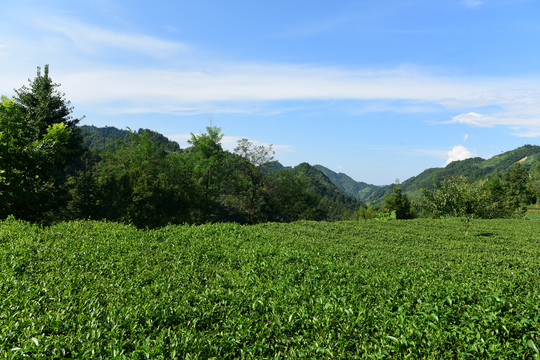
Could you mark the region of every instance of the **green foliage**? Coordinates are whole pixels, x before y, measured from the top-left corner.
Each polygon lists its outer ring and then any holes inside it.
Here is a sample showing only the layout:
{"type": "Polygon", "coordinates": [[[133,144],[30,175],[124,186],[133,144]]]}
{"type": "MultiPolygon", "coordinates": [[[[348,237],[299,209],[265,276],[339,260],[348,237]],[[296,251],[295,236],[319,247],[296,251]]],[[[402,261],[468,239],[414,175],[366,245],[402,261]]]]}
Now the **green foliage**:
{"type": "Polygon", "coordinates": [[[308,182],[306,185],[306,190],[320,197],[320,207],[326,214],[324,219],[332,221],[344,219],[347,212],[353,212],[364,206],[364,204],[353,197],[345,194],[336,187],[324,173],[312,166],[306,163],[303,163],[295,167],[293,171],[305,174],[307,177],[308,182]]]}
{"type": "Polygon", "coordinates": [[[478,220],[469,238],[462,236],[461,221],[421,219],[408,221],[324,222],[271,223],[252,226],[217,224],[198,226],[175,226],[143,231],[131,226],[99,222],[68,222],[45,228],[13,220],[0,222],[0,357],[4,358],[191,359],[337,358],[342,359],[431,359],[448,358],[533,359],[540,344],[540,290],[538,284],[540,247],[537,222],[522,220],[478,220]]]}
{"type": "Polygon", "coordinates": [[[534,163],[531,167],[529,171],[529,178],[527,184],[528,199],[529,203],[536,204],[540,204],[540,161],[534,163]]]}
{"type": "Polygon", "coordinates": [[[273,161],[273,154],[276,154],[272,149],[272,145],[267,146],[261,145],[257,146],[247,139],[243,138],[237,142],[237,146],[234,150],[235,153],[249,161],[252,165],[259,166],[264,165],[273,161]]]}
{"type": "Polygon", "coordinates": [[[22,107],[21,108],[24,118],[25,128],[21,136],[27,138],[35,140],[40,139],[46,134],[50,126],[62,123],[70,129],[70,135],[68,143],[65,145],[73,157],[77,156],[81,150],[81,139],[75,127],[80,120],[75,118],[71,115],[73,110],[70,104],[69,100],[65,99],[65,94],[61,93],[57,89],[60,85],[53,82],[49,75],[49,66],[45,65],[43,74],[38,66],[36,76],[33,80],[29,80],[29,85],[16,90],[15,102],[22,107]]]}
{"type": "MultiPolygon", "coordinates": [[[[122,130],[111,126],[101,127],[84,125],[79,127],[81,136],[83,137],[83,146],[89,150],[94,152],[101,153],[107,151],[110,147],[114,146],[117,141],[129,142],[131,141],[133,132],[129,130],[122,130]]],[[[147,135],[151,141],[157,143],[165,151],[169,153],[181,151],[178,143],[170,140],[160,133],[147,129],[141,129],[136,132],[138,135],[147,134],[147,135]]]]}
{"type": "Polygon", "coordinates": [[[352,214],[351,219],[356,221],[363,220],[369,220],[373,219],[377,217],[377,212],[374,208],[372,204],[367,207],[368,208],[362,207],[358,210],[352,214]]]}
{"type": "Polygon", "coordinates": [[[309,219],[314,220],[323,220],[326,216],[325,209],[320,205],[321,199],[320,195],[314,192],[309,190],[310,180],[304,173],[286,169],[282,169],[269,174],[266,188],[269,194],[270,208],[269,220],[274,221],[292,222],[293,221],[309,219]]]}
{"type": "Polygon", "coordinates": [[[395,211],[395,215],[396,219],[409,219],[413,218],[413,216],[411,204],[406,194],[402,193],[401,187],[398,185],[394,185],[394,192],[386,197],[384,201],[384,205],[387,209],[391,211],[395,211]]]}
{"type": "Polygon", "coordinates": [[[224,171],[223,162],[226,155],[221,146],[221,140],[223,136],[219,127],[207,127],[207,132],[199,135],[191,134],[192,138],[188,141],[192,146],[189,152],[191,160],[194,166],[193,170],[198,187],[198,197],[200,201],[197,207],[200,211],[197,221],[201,223],[218,220],[218,200],[220,189],[220,185],[224,178],[224,171]]]}
{"type": "Polygon", "coordinates": [[[320,165],[314,165],[314,167],[324,173],[328,177],[330,181],[346,194],[351,196],[355,198],[360,201],[366,202],[370,200],[371,196],[380,187],[362,182],[358,182],[354,180],[347,175],[342,173],[336,173],[325,167],[320,165]]]}
{"type": "MultiPolygon", "coordinates": [[[[89,192],[99,195],[99,200],[95,202],[99,210],[94,212],[98,217],[116,221],[125,221],[141,227],[154,227],[174,223],[190,222],[192,214],[192,196],[195,191],[190,174],[192,169],[181,154],[172,153],[168,155],[160,144],[152,141],[149,133],[136,134],[132,133],[130,141],[120,143],[103,155],[103,160],[96,166],[97,180],[91,174],[81,173],[73,200],[70,205],[82,215],[86,210],[85,204],[77,199],[83,197],[89,198],[89,192]]],[[[89,206],[91,212],[94,206],[89,206]]]]}
{"type": "Polygon", "coordinates": [[[504,175],[504,180],[506,191],[506,199],[508,207],[514,211],[514,213],[524,213],[524,204],[526,197],[526,190],[527,184],[528,174],[524,167],[519,163],[515,163],[512,167],[510,171],[504,175]]]}
{"type": "Polygon", "coordinates": [[[0,217],[4,218],[8,215],[14,215],[19,218],[30,220],[47,220],[54,217],[54,211],[62,197],[61,186],[63,179],[62,171],[73,154],[72,140],[73,134],[71,129],[65,123],[57,123],[47,126],[42,135],[33,132],[33,124],[25,119],[25,110],[15,100],[2,97],[0,104],[0,167],[2,174],[0,181],[0,217]]]}
{"type": "MultiPolygon", "coordinates": [[[[503,153],[486,160],[477,157],[459,161],[455,161],[442,168],[433,168],[427,169],[421,173],[404,181],[401,185],[403,192],[409,195],[410,198],[414,200],[422,195],[422,189],[435,190],[435,182],[439,182],[443,181],[445,177],[465,176],[468,180],[484,180],[498,173],[504,174],[510,171],[516,162],[521,162],[526,170],[536,161],[540,161],[540,146],[530,145],[525,145],[514,150],[503,153]]],[[[377,203],[382,201],[386,195],[393,191],[393,185],[389,185],[377,189],[370,195],[369,199],[377,203]]]]}
{"type": "Polygon", "coordinates": [[[467,221],[466,230],[466,234],[468,235],[472,218],[478,218],[487,217],[489,204],[487,194],[483,189],[483,182],[470,182],[463,176],[457,177],[446,177],[442,183],[436,183],[437,191],[424,190],[424,197],[423,201],[426,208],[432,213],[434,217],[446,216],[457,217],[465,217],[467,221]]]}

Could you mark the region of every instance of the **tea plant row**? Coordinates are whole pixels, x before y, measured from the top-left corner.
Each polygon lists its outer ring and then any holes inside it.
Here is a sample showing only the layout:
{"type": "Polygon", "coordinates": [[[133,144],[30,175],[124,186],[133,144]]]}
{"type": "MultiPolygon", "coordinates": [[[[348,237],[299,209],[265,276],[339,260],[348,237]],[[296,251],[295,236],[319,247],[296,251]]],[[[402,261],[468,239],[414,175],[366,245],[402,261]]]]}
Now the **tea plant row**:
{"type": "Polygon", "coordinates": [[[101,358],[105,359],[310,358],[486,358],[538,358],[540,342],[540,222],[524,220],[476,220],[468,237],[463,234],[464,221],[419,219],[410,221],[325,222],[272,223],[250,226],[223,224],[196,226],[173,226],[152,230],[138,230],[131,226],[101,222],[68,222],[45,228],[13,220],[0,222],[0,354],[2,358],[101,358]]]}

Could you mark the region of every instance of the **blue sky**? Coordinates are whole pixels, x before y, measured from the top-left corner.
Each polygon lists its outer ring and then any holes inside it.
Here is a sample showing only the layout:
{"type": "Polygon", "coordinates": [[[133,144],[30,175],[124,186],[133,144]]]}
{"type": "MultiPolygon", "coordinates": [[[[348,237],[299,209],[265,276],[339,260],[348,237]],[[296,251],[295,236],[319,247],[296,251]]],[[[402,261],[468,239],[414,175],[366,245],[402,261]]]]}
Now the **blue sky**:
{"type": "Polygon", "coordinates": [[[46,2],[20,0],[2,3],[0,23],[0,94],[10,96],[36,74],[36,67],[49,64],[51,76],[74,105],[74,116],[86,116],[81,124],[154,129],[185,146],[190,133],[200,133],[211,124],[222,128],[224,148],[233,149],[237,139],[248,138],[258,144],[273,144],[277,161],[293,166],[303,162],[322,165],[370,184],[387,184],[414,176],[429,167],[441,167],[451,160],[475,156],[487,158],[526,144],[540,144],[540,0],[389,0],[325,1],[313,0],[235,1],[206,0],[188,1],[50,0],[46,2]]]}

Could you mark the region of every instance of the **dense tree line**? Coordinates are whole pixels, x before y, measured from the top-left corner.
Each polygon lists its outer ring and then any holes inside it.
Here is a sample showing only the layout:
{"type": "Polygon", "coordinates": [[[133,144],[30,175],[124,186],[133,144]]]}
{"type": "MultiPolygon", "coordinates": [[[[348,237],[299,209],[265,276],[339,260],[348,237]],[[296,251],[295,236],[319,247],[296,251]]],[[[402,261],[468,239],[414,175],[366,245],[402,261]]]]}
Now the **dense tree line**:
{"type": "Polygon", "coordinates": [[[36,77],[16,92],[13,98],[2,97],[0,104],[0,219],[12,215],[21,219],[46,223],[71,219],[102,219],[131,223],[141,227],[156,227],[168,224],[234,221],[240,223],[256,223],[270,221],[369,219],[392,213],[398,220],[421,216],[463,216],[470,223],[471,218],[496,218],[522,216],[526,205],[540,202],[540,162],[526,168],[517,162],[507,173],[492,172],[486,179],[481,168],[469,179],[459,174],[459,167],[478,163],[476,158],[449,167],[456,171],[424,190],[420,199],[410,200],[399,184],[380,203],[367,206],[339,190],[324,173],[306,163],[290,168],[280,167],[273,159],[272,147],[256,146],[247,139],[240,140],[234,152],[225,151],[221,144],[223,135],[218,127],[207,127],[205,134],[191,134],[188,148],[183,149],[160,134],[146,129],[136,131],[78,126],[79,119],[72,118],[72,107],[49,76],[49,69],[46,65],[43,72],[38,68],[36,77]]]}
{"type": "Polygon", "coordinates": [[[326,220],[340,220],[346,211],[355,211],[364,204],[339,192],[322,173],[306,164],[293,169],[269,171],[263,166],[273,160],[271,147],[256,146],[246,139],[241,140],[233,153],[226,151],[221,146],[222,133],[218,127],[208,127],[205,133],[191,136],[189,148],[183,149],[160,134],[149,130],[126,131],[110,128],[76,127],[79,120],[71,118],[72,108],[49,76],[47,65],[42,73],[38,67],[37,75],[29,84],[16,91],[17,96],[11,99],[3,97],[0,109],[0,182],[0,217],[11,215],[26,220],[48,222],[70,219],[102,219],[132,223],[141,227],[154,227],[168,224],[231,221],[242,223],[253,223],[269,221],[293,221],[301,219],[326,220]]]}

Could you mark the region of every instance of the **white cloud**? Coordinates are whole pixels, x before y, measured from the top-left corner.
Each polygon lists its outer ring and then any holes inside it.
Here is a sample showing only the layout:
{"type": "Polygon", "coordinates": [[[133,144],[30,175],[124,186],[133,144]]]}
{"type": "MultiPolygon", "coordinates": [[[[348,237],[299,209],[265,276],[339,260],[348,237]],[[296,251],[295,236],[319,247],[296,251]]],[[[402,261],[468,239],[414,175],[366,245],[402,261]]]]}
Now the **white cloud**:
{"type": "Polygon", "coordinates": [[[466,141],[467,141],[469,137],[469,134],[465,134],[463,138],[465,142],[466,141]]]}
{"type": "Polygon", "coordinates": [[[159,100],[165,102],[176,101],[176,104],[228,101],[318,100],[330,99],[376,100],[381,99],[439,102],[457,95],[487,89],[486,85],[460,79],[449,80],[399,68],[379,71],[365,70],[344,70],[335,68],[291,65],[245,65],[229,64],[220,66],[207,65],[195,71],[144,69],[113,69],[76,72],[63,76],[62,83],[70,87],[75,95],[90,101],[115,101],[121,99],[146,99],[152,102],[159,100]]]}
{"type": "Polygon", "coordinates": [[[453,117],[448,123],[453,123],[466,124],[477,127],[493,127],[498,122],[494,118],[486,115],[473,112],[468,112],[470,113],[461,114],[453,117]]]}
{"type": "Polygon", "coordinates": [[[455,146],[447,153],[448,157],[447,161],[445,166],[454,161],[464,160],[470,158],[474,156],[473,153],[468,150],[468,149],[461,145],[456,145],[458,146],[455,146]]]}
{"type": "Polygon", "coordinates": [[[451,123],[464,124],[475,127],[488,128],[498,126],[505,126],[513,129],[513,135],[523,137],[537,137],[540,132],[540,109],[535,106],[531,106],[526,103],[527,99],[511,104],[503,105],[502,110],[489,115],[472,112],[462,114],[455,116],[451,120],[445,123],[451,123]]]}
{"type": "MultiPolygon", "coordinates": [[[[201,57],[184,44],[142,34],[118,32],[63,17],[53,17],[33,22],[41,32],[39,37],[26,37],[22,33],[3,40],[0,46],[0,93],[11,94],[13,88],[23,86],[28,76],[28,64],[50,63],[54,79],[62,84],[62,90],[77,107],[90,107],[109,114],[168,113],[182,116],[205,113],[277,113],[291,107],[290,103],[275,105],[277,101],[302,100],[359,100],[361,111],[432,112],[454,110],[457,115],[447,122],[479,127],[507,126],[515,136],[537,137],[540,130],[540,81],[538,77],[509,78],[451,77],[428,73],[415,68],[406,66],[389,69],[362,69],[286,64],[242,64],[207,60],[207,56],[201,57]],[[130,58],[136,53],[159,59],[144,66],[116,66],[107,58],[96,57],[101,65],[90,62],[88,53],[102,55],[117,50],[120,58],[130,58]],[[176,61],[182,57],[182,66],[176,61]],[[175,56],[184,51],[184,56],[175,56]]],[[[470,7],[476,2],[468,1],[470,7]]]]}
{"type": "Polygon", "coordinates": [[[58,17],[47,19],[36,19],[35,24],[40,30],[71,41],[79,50],[85,53],[95,53],[104,51],[119,50],[141,53],[154,57],[160,57],[168,55],[178,51],[184,51],[188,49],[187,45],[141,34],[112,31],[100,27],[89,25],[73,19],[58,17]]]}
{"type": "Polygon", "coordinates": [[[481,6],[485,2],[478,0],[462,0],[461,3],[462,4],[466,7],[469,8],[477,8],[481,6]]]}
{"type": "MultiPolygon", "coordinates": [[[[540,130],[540,109],[536,106],[540,101],[540,79],[530,79],[529,88],[536,86],[536,90],[519,91],[514,88],[523,86],[524,80],[518,79],[513,82],[507,79],[473,79],[440,77],[405,68],[385,70],[350,70],[325,67],[268,64],[264,65],[204,64],[198,70],[176,69],[123,69],[113,68],[67,73],[58,77],[63,89],[74,103],[82,103],[98,108],[107,113],[166,113],[178,115],[189,115],[201,113],[240,113],[280,111],[270,104],[276,101],[303,100],[339,100],[380,101],[391,103],[394,111],[410,111],[411,106],[419,110],[458,110],[480,107],[498,109],[491,114],[471,111],[456,115],[446,123],[463,124],[476,127],[506,126],[512,128],[515,135],[534,137],[540,130]]],[[[371,108],[368,102],[364,111],[380,110],[376,102],[371,108]]]]}
{"type": "MultiPolygon", "coordinates": [[[[272,145],[273,152],[275,150],[276,155],[286,153],[290,153],[295,151],[292,145],[288,145],[280,144],[276,145],[267,143],[252,139],[248,139],[255,146],[260,146],[262,145],[266,147],[272,145]]],[[[228,151],[233,152],[237,145],[238,141],[244,138],[239,136],[223,136],[221,143],[223,149],[228,151]]],[[[186,148],[190,146],[188,142],[191,138],[191,134],[171,134],[166,136],[167,138],[180,144],[181,148],[186,148]]]]}

